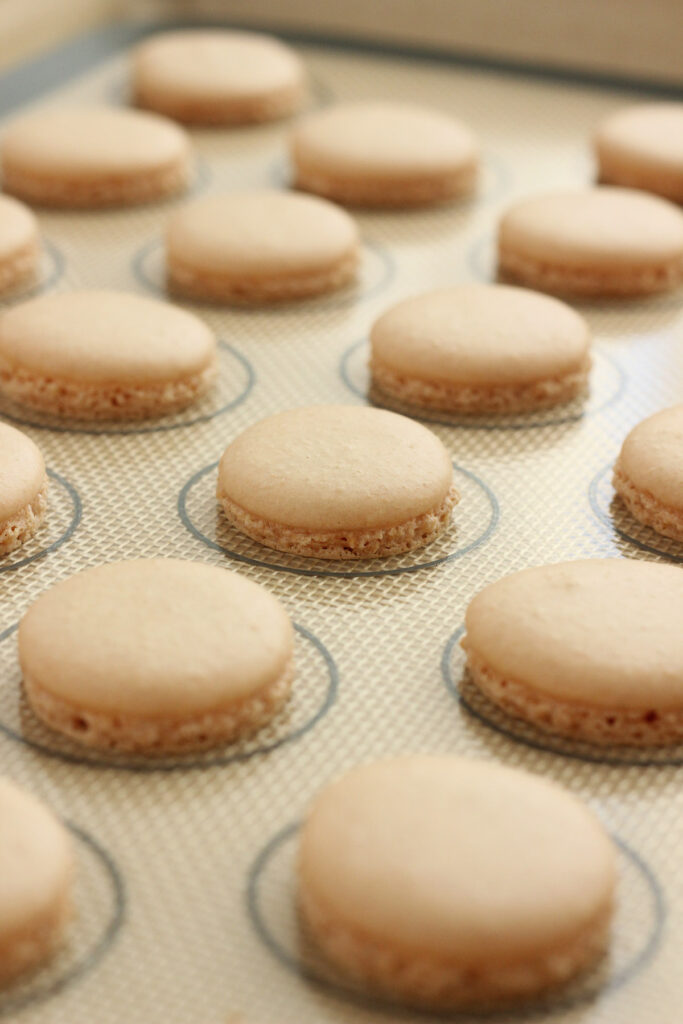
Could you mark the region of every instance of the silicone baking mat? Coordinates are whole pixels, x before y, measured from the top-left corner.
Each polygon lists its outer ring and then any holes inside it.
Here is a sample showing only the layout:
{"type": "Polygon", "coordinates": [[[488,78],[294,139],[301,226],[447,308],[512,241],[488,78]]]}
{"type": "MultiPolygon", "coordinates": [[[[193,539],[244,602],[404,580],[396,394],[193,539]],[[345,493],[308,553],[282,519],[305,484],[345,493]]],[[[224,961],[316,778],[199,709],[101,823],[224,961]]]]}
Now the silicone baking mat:
{"type": "MultiPolygon", "coordinates": [[[[464,117],[483,139],[484,163],[479,192],[474,200],[419,212],[358,213],[364,244],[361,282],[343,293],[290,307],[233,311],[194,305],[221,338],[221,385],[200,406],[168,420],[124,427],[59,423],[2,404],[0,415],[25,429],[44,451],[52,480],[49,528],[0,565],[0,764],[5,772],[49,801],[73,827],[79,859],[77,910],[68,945],[52,966],[0,996],[0,1018],[32,1024],[222,1024],[234,1018],[265,1024],[368,1024],[431,1018],[372,1004],[327,971],[297,934],[292,870],[297,826],[311,798],[327,780],[359,761],[410,751],[439,751],[492,759],[554,778],[594,805],[619,844],[620,888],[611,957],[595,973],[540,1011],[540,1017],[559,1024],[680,1020],[683,751],[600,751],[545,738],[493,711],[463,680],[458,640],[468,599],[489,581],[528,565],[594,555],[683,562],[683,548],[636,526],[612,500],[609,469],[624,435],[642,416],[683,399],[683,320],[679,298],[580,305],[596,336],[591,395],[585,404],[503,421],[429,421],[452,455],[462,499],[446,537],[420,552],[386,561],[340,565],[290,558],[251,544],[220,521],[213,496],[215,464],[226,444],[248,425],[277,410],[314,402],[364,403],[368,328],[377,315],[402,296],[451,283],[492,278],[492,237],[498,213],[513,199],[543,189],[588,183],[594,175],[587,142],[595,123],[634,95],[505,74],[308,46],[302,51],[313,77],[312,104],[382,95],[430,104],[464,117]],[[31,601],[49,585],[87,566],[127,557],[173,555],[237,569],[279,595],[297,624],[298,678],[288,712],[248,742],[196,757],[153,762],[108,759],[81,751],[42,729],[21,701],[14,626],[31,601]]],[[[38,212],[47,243],[40,289],[115,286],[151,295],[163,293],[162,227],[175,203],[102,213],[38,212]]],[[[286,123],[240,130],[191,132],[199,156],[194,192],[287,184],[286,123]]],[[[22,104],[41,69],[6,82],[3,111],[39,104],[126,103],[126,55],[120,29],[90,47],[86,73],[77,59],[43,64],[50,92],[22,104]]],[[[497,1015],[500,1022],[539,1018],[524,1013],[497,1015]]]]}

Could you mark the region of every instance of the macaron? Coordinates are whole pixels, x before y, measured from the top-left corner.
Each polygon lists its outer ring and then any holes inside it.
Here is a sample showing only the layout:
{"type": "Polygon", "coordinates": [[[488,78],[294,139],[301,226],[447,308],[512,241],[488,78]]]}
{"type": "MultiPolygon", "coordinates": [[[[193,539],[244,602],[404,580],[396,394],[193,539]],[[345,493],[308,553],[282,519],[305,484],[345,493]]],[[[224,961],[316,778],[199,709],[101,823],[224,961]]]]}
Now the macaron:
{"type": "Polygon", "coordinates": [[[301,830],[298,869],[300,911],[308,933],[339,971],[357,984],[396,1001],[416,1007],[443,1010],[475,1009],[529,1000],[556,989],[598,960],[608,944],[616,877],[614,845],[591,810],[559,785],[538,776],[480,760],[425,755],[397,757],[355,768],[325,788],[315,801],[301,830]]]}
{"type": "Polygon", "coordinates": [[[530,568],[508,575],[479,591],[466,611],[466,636],[462,642],[473,681],[485,695],[504,710],[548,732],[601,744],[664,745],[683,741],[683,645],[680,640],[683,611],[683,572],[676,566],[617,558],[578,561],[530,568]]]}
{"type": "Polygon", "coordinates": [[[40,257],[40,247],[38,225],[33,213],[22,203],[8,196],[0,196],[0,294],[6,294],[25,282],[29,282],[37,276],[40,257]]]}
{"type": "Polygon", "coordinates": [[[666,200],[636,190],[605,186],[578,190],[550,193],[517,202],[501,217],[498,234],[498,270],[503,277],[538,290],[582,296],[634,297],[676,289],[683,280],[683,212],[666,200]]]}
{"type": "Polygon", "coordinates": [[[527,412],[569,401],[586,391],[590,366],[590,331],[584,319],[561,301],[523,289],[500,285],[465,284],[420,295],[396,304],[376,320],[370,332],[372,390],[380,401],[396,401],[425,409],[467,414],[527,412]]]}
{"type": "Polygon", "coordinates": [[[280,302],[299,299],[333,291],[351,282],[355,277],[359,260],[359,237],[356,225],[346,212],[323,199],[264,189],[209,196],[188,204],[175,213],[168,223],[166,233],[167,281],[171,291],[187,297],[231,304],[280,302]]]}
{"type": "Polygon", "coordinates": [[[309,115],[298,123],[291,135],[290,148],[296,187],[319,194],[344,204],[367,206],[415,206],[455,199],[472,191],[476,181],[479,159],[478,144],[470,129],[458,120],[438,111],[414,104],[385,101],[367,101],[337,105],[309,115]]]}
{"type": "Polygon", "coordinates": [[[273,415],[252,425],[227,446],[218,468],[217,497],[231,525],[266,547],[308,557],[331,559],[354,559],[386,557],[426,546],[448,527],[452,509],[459,499],[454,485],[451,458],[440,440],[429,430],[410,419],[388,411],[352,406],[329,405],[299,408],[273,415]]]}
{"type": "Polygon", "coordinates": [[[43,457],[37,446],[27,435],[4,423],[0,423],[0,556],[5,555],[21,546],[34,536],[45,522],[48,503],[48,483],[43,457]]]}
{"type": "Polygon", "coordinates": [[[122,291],[85,290],[45,295],[0,313],[0,392],[9,399],[42,412],[79,419],[107,419],[124,420],[163,415],[181,409],[207,393],[217,377],[216,341],[213,333],[197,316],[166,303],[122,291]]]}
{"type": "Polygon", "coordinates": [[[148,202],[181,192],[188,184],[191,163],[189,138],[179,126],[156,114],[102,107],[45,110],[18,118],[5,131],[0,142],[0,161],[4,190],[29,202],[47,206],[95,208],[148,202]]]}
{"type": "Polygon", "coordinates": [[[598,163],[599,180],[607,183],[641,189],[658,194],[677,203],[683,203],[683,102],[663,102],[637,105],[620,110],[603,121],[595,134],[594,147],[598,163]]]}
{"type": "Polygon", "coordinates": [[[266,35],[213,28],[167,32],[154,36],[138,47],[133,57],[132,80],[134,99],[137,104],[185,123],[236,125],[268,121],[291,115],[301,106],[305,96],[305,72],[301,61],[293,50],[276,39],[266,35]]]}
{"type": "Polygon", "coordinates": [[[683,404],[661,411],[649,417],[633,428],[624,441],[613,474],[613,486],[634,518],[664,536],[683,543],[683,461],[681,457],[683,450],[683,404]]]}
{"type": "Polygon", "coordinates": [[[0,985],[6,985],[22,974],[41,965],[56,951],[63,941],[71,913],[74,866],[72,842],[66,829],[41,801],[5,777],[0,777],[0,985]]]}
{"type": "Polygon", "coordinates": [[[19,657],[27,698],[36,715],[49,727],[83,745],[107,751],[152,754],[193,751],[228,742],[256,731],[274,717],[289,697],[293,676],[293,629],[283,606],[266,589],[234,572],[195,562],[158,558],[118,562],[87,569],[49,588],[30,607],[19,624],[19,657]]]}

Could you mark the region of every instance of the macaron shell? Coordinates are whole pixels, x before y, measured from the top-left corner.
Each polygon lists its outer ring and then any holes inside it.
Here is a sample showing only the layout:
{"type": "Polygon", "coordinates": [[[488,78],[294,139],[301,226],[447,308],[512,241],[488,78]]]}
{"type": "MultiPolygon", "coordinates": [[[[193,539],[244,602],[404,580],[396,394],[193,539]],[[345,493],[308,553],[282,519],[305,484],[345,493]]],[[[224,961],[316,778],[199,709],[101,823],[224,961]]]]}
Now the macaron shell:
{"type": "Polygon", "coordinates": [[[619,458],[619,468],[636,488],[648,492],[665,505],[683,509],[683,463],[681,456],[683,449],[683,404],[659,412],[639,423],[629,434],[623,444],[619,458]]]}
{"type": "Polygon", "coordinates": [[[28,436],[8,425],[0,423],[0,521],[6,520],[20,512],[35,499],[45,482],[45,464],[40,450],[28,436]]]}
{"type": "Polygon", "coordinates": [[[359,238],[355,223],[344,211],[323,199],[272,190],[260,190],[207,197],[185,206],[172,217],[167,228],[166,237],[169,260],[212,272],[258,278],[282,273],[314,271],[335,264],[357,248],[359,238]]]}
{"type": "Polygon", "coordinates": [[[446,449],[433,433],[412,420],[387,411],[344,406],[312,406],[276,414],[251,426],[227,447],[219,466],[218,491],[257,517],[305,530],[352,530],[387,527],[402,523],[442,505],[452,484],[452,465],[446,449]]]}
{"type": "Polygon", "coordinates": [[[639,104],[619,111],[604,121],[596,132],[595,145],[604,179],[643,188],[651,187],[654,192],[664,188],[673,200],[683,201],[683,103],[639,104]]]}
{"type": "Polygon", "coordinates": [[[678,567],[624,559],[596,559],[536,567],[511,574],[484,588],[471,602],[466,613],[466,648],[500,677],[512,680],[551,698],[596,707],[663,710],[683,708],[683,648],[680,623],[683,610],[683,575],[678,567]]]}
{"type": "Polygon", "coordinates": [[[589,351],[590,333],[586,322],[568,306],[554,299],[523,289],[504,286],[463,285],[428,293],[406,300],[391,308],[376,321],[371,330],[372,355],[378,362],[412,378],[484,385],[524,383],[574,371],[585,363],[589,351]]]}
{"type": "Polygon", "coordinates": [[[610,908],[615,882],[615,853],[602,827],[588,808],[552,782],[495,764],[450,757],[409,756],[360,766],[327,787],[315,801],[302,831],[299,866],[302,887],[334,920],[387,947],[387,955],[430,954],[473,967],[503,965],[547,954],[583,931],[610,908]]]}
{"type": "Polygon", "coordinates": [[[499,228],[499,246],[519,255],[570,267],[631,267],[679,259],[683,262],[683,213],[666,200],[634,190],[605,186],[577,191],[551,193],[518,202],[503,215],[499,228]]]}
{"type": "Polygon", "coordinates": [[[34,215],[24,204],[8,196],[0,196],[0,260],[10,259],[23,249],[38,242],[38,226],[34,215]]]}
{"type": "Polygon", "coordinates": [[[292,655],[293,629],[283,606],[266,589],[228,570],[176,559],[151,559],[120,562],[85,570],[45,591],[24,615],[19,627],[19,657],[23,673],[39,688],[74,706],[96,711],[151,717],[196,715],[206,711],[218,711],[270,685],[282,675],[292,655]]]}
{"type": "Polygon", "coordinates": [[[129,293],[103,290],[87,290],[42,296],[0,314],[0,368],[10,373],[17,368],[43,376],[86,382],[134,384],[180,380],[204,370],[215,359],[216,341],[212,331],[194,315],[172,305],[129,293]]]}

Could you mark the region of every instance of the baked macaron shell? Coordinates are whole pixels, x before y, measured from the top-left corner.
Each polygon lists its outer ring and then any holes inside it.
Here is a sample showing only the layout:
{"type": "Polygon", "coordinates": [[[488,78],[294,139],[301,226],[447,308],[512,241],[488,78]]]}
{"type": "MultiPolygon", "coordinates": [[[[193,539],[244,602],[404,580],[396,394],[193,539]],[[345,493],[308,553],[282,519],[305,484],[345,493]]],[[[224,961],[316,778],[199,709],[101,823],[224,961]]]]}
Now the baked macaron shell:
{"type": "Polygon", "coordinates": [[[39,800],[6,778],[0,778],[0,925],[0,982],[9,981],[14,975],[34,966],[49,953],[60,936],[68,918],[74,862],[72,843],[65,828],[39,800]]]}
{"type": "Polygon", "coordinates": [[[19,513],[34,501],[46,482],[46,473],[44,459],[39,449],[31,439],[20,431],[4,423],[0,423],[0,529],[3,522],[19,513]]]}
{"type": "Polygon", "coordinates": [[[151,559],[114,563],[82,571],[44,592],[24,615],[19,628],[19,657],[25,680],[76,709],[153,718],[164,715],[172,719],[224,709],[274,684],[285,671],[292,657],[293,637],[292,625],[281,603],[264,588],[235,573],[220,568],[174,559],[151,559]]]}
{"type": "Polygon", "coordinates": [[[576,371],[587,362],[591,334],[584,319],[564,303],[528,290],[500,285],[463,285],[427,293],[401,302],[382,315],[373,325],[370,338],[373,360],[411,378],[476,385],[519,384],[576,371]]]}
{"type": "Polygon", "coordinates": [[[219,464],[218,492],[257,517],[295,528],[331,531],[381,528],[400,524],[434,509],[446,499],[453,482],[452,462],[442,443],[431,431],[406,417],[382,410],[345,406],[313,406],[283,412],[260,421],[239,435],[227,448],[219,464]]]}
{"type": "Polygon", "coordinates": [[[0,196],[0,260],[10,259],[17,254],[28,247],[37,246],[39,238],[38,226],[35,216],[24,204],[9,196],[0,196]]]}
{"type": "Polygon", "coordinates": [[[675,566],[624,559],[595,559],[535,567],[511,574],[482,589],[467,608],[465,647],[468,654],[501,678],[560,702],[572,702],[590,707],[662,711],[683,709],[683,645],[681,641],[681,615],[683,611],[683,573],[675,566]]]}
{"type": "Polygon", "coordinates": [[[595,149],[598,157],[600,177],[602,181],[653,191],[678,202],[683,202],[683,103],[670,102],[635,105],[618,111],[606,119],[599,127],[595,139],[595,149]]]}
{"type": "MultiPolygon", "coordinates": [[[[385,951],[387,962],[409,963],[410,955],[451,966],[454,978],[458,972],[485,972],[520,963],[534,966],[603,925],[611,910],[616,877],[614,849],[602,826],[587,807],[557,785],[539,777],[486,762],[435,756],[409,756],[363,765],[329,785],[316,800],[301,832],[299,871],[303,909],[311,905],[330,926],[348,930],[360,943],[368,942],[385,951]]],[[[491,993],[495,996],[495,973],[491,993]]]]}
{"type": "Polygon", "coordinates": [[[136,50],[133,63],[133,85],[137,101],[169,114],[199,121],[203,117],[238,121],[265,118],[295,108],[303,97],[305,75],[302,63],[294,51],[274,38],[260,34],[214,29],[170,32],[149,39],[136,50]]]}
{"type": "Polygon", "coordinates": [[[663,504],[678,509],[683,516],[683,463],[681,456],[683,449],[683,404],[660,411],[637,424],[625,439],[618,459],[617,468],[635,488],[648,493],[663,504]]]}

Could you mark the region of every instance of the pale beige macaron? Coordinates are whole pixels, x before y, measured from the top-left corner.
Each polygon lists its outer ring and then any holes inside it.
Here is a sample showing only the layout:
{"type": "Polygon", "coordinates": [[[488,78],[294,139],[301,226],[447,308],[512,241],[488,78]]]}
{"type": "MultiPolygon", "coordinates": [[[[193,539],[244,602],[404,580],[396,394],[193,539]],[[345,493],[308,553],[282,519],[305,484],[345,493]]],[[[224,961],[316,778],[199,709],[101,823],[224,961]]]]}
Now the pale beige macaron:
{"type": "Polygon", "coordinates": [[[220,461],[216,495],[229,521],[240,531],[269,548],[310,557],[330,559],[358,559],[390,556],[425,546],[441,534],[449,524],[452,509],[459,499],[454,483],[451,459],[441,441],[429,430],[410,419],[387,411],[351,406],[330,405],[304,407],[276,414],[254,424],[229,444],[220,461]]]}
{"type": "Polygon", "coordinates": [[[160,558],[119,562],[87,569],[53,586],[37,599],[22,618],[19,629],[19,656],[27,698],[36,715],[49,727],[84,745],[102,750],[156,754],[197,750],[228,742],[258,730],[275,716],[288,699],[294,674],[292,625],[281,603],[263,587],[229,570],[194,562],[160,558]]]}
{"type": "Polygon", "coordinates": [[[314,803],[300,834],[299,891],[303,920],[327,957],[350,979],[399,1002],[432,1009],[473,1009],[531,999],[558,987],[596,961],[607,947],[616,879],[615,851],[609,837],[589,808],[558,785],[541,777],[480,760],[425,755],[400,757],[359,766],[325,788],[314,803]]]}
{"type": "Polygon", "coordinates": [[[71,839],[65,828],[41,801],[5,777],[0,777],[0,985],[6,985],[20,975],[41,965],[57,950],[63,941],[72,910],[74,859],[71,839]]]}
{"type": "Polygon", "coordinates": [[[652,528],[662,535],[683,543],[683,404],[660,411],[636,425],[624,441],[613,473],[613,486],[633,516],[642,523],[652,528]]]}
{"type": "Polygon", "coordinates": [[[35,216],[24,204],[8,196],[0,196],[0,294],[4,294],[25,283],[30,282],[36,278],[40,259],[40,246],[38,225],[35,216]]]}
{"type": "Polygon", "coordinates": [[[265,189],[209,196],[185,205],[169,221],[166,232],[167,281],[171,290],[187,297],[232,304],[277,302],[304,298],[336,290],[354,280],[359,262],[359,237],[356,225],[346,212],[323,199],[280,191],[265,189]]]}
{"type": "Polygon", "coordinates": [[[498,234],[498,268],[501,275],[524,285],[545,291],[586,296],[606,296],[625,297],[651,294],[674,289],[683,282],[683,212],[667,200],[635,190],[608,186],[598,186],[579,190],[549,193],[517,202],[501,217],[498,234]]]}
{"type": "Polygon", "coordinates": [[[50,414],[81,419],[104,419],[125,420],[164,415],[182,409],[206,394],[217,377],[216,337],[198,317],[167,303],[125,292],[98,290],[86,290],[42,296],[0,314],[0,391],[12,401],[50,414]]]}
{"type": "Polygon", "coordinates": [[[48,482],[43,456],[33,441],[22,432],[4,423],[0,423],[0,556],[11,552],[33,537],[45,522],[48,503],[48,482]]]}
{"type": "Polygon", "coordinates": [[[661,102],[633,106],[620,110],[606,119],[598,128],[594,141],[600,180],[607,183],[641,189],[658,194],[675,202],[683,203],[683,103],[661,102]]]}
{"type": "Polygon", "coordinates": [[[292,114],[302,105],[306,90],[306,78],[302,62],[290,47],[267,35],[211,28],[168,32],[153,37],[142,44],[134,54],[132,72],[133,96],[137,104],[185,123],[234,125],[268,121],[292,114]]]}
{"type": "Polygon", "coordinates": [[[586,390],[590,365],[590,332],[586,320],[560,301],[528,290],[500,285],[465,284],[420,295],[400,302],[382,315],[373,325],[370,333],[372,390],[380,401],[399,401],[424,409],[468,414],[526,412],[570,401],[586,390]]]}
{"type": "Polygon", "coordinates": [[[159,199],[183,191],[188,184],[191,166],[190,142],[184,131],[172,122],[156,114],[103,107],[87,107],[46,110],[17,118],[5,131],[0,142],[0,161],[4,190],[30,202],[48,206],[92,208],[142,203],[159,199]]]}
{"type": "Polygon", "coordinates": [[[449,115],[414,104],[385,101],[366,101],[332,106],[303,118],[292,132],[290,146],[296,186],[346,204],[368,206],[411,206],[450,200],[471,192],[476,182],[479,159],[478,143],[469,128],[449,115]]]}
{"type": "Polygon", "coordinates": [[[513,573],[484,588],[471,602],[466,613],[466,635],[462,643],[474,683],[494,702],[508,712],[550,732],[603,744],[664,745],[683,741],[683,645],[680,632],[683,613],[683,574],[678,566],[616,558],[579,561],[536,567],[513,573]]]}

